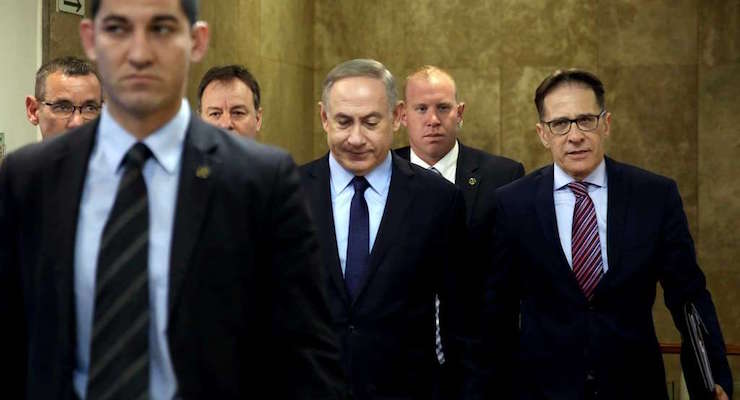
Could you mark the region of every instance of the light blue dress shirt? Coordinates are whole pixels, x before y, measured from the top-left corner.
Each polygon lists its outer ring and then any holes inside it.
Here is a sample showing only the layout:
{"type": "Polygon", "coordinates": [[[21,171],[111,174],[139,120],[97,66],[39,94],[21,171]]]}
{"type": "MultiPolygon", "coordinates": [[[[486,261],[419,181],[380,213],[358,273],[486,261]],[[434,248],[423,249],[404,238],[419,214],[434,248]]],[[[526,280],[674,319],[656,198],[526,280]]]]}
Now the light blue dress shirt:
{"type": "MultiPolygon", "coordinates": [[[[571,243],[573,214],[575,206],[575,194],[566,186],[575,180],[564,171],[555,163],[554,168],[554,199],[558,230],[563,251],[569,264],[572,269],[572,248],[571,243]]],[[[588,187],[589,196],[594,204],[598,226],[604,273],[608,272],[607,243],[607,201],[608,195],[607,178],[604,159],[595,170],[582,181],[590,183],[588,187]]]]}
{"type": "MultiPolygon", "coordinates": [[[[172,365],[166,336],[168,283],[171,244],[179,174],[185,136],[191,113],[188,103],[183,100],[179,111],[173,119],[143,140],[154,155],[144,164],[143,175],[148,191],[150,220],[149,261],[150,328],[149,333],[150,365],[150,391],[152,399],[172,399],[176,391],[177,384],[172,365]]],[[[74,287],[77,335],[76,363],[73,378],[74,390],[81,399],[85,399],[90,357],[91,333],[93,318],[95,275],[101,235],[113,205],[117,189],[123,170],[120,166],[126,152],[138,141],[121,127],[104,106],[97,132],[97,137],[89,162],[81,200],[75,246],[74,275],[74,287]]]]}
{"type": "MultiPolygon", "coordinates": [[[[349,216],[351,201],[354,194],[354,186],[350,184],[355,175],[343,168],[330,152],[329,158],[330,180],[330,189],[337,246],[342,271],[344,275],[346,264],[347,243],[349,231],[349,216]]],[[[369,173],[365,177],[370,185],[365,192],[364,196],[368,206],[369,217],[370,241],[368,248],[372,250],[383,214],[388,194],[392,170],[392,159],[390,151],[385,160],[369,173]]]]}

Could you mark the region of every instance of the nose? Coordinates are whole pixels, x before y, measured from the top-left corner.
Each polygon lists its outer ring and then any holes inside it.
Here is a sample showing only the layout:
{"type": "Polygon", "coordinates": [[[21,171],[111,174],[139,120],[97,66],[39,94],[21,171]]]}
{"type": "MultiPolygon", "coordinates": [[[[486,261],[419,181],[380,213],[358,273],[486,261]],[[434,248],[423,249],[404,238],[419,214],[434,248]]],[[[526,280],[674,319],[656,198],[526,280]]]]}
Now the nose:
{"type": "Polygon", "coordinates": [[[82,117],[81,112],[77,112],[77,110],[74,110],[71,116],[68,118],[66,126],[69,130],[70,129],[80,126],[85,123],[85,121],[82,117]]]}
{"type": "Polygon", "coordinates": [[[355,124],[349,131],[349,134],[347,138],[347,143],[354,147],[361,147],[365,142],[364,136],[361,131],[359,124],[355,124]]]}
{"type": "Polygon", "coordinates": [[[576,122],[572,122],[571,127],[567,134],[566,133],[568,141],[573,142],[580,142],[584,140],[586,134],[574,123],[576,122]]]}
{"type": "Polygon", "coordinates": [[[228,114],[224,113],[225,114],[222,114],[217,123],[219,127],[228,130],[234,130],[234,125],[231,118],[228,114]]]}
{"type": "Polygon", "coordinates": [[[427,120],[427,125],[432,126],[436,126],[440,124],[440,120],[438,117],[436,112],[432,111],[428,112],[429,116],[427,120]]]}
{"type": "Polygon", "coordinates": [[[137,69],[142,69],[150,65],[152,61],[152,53],[148,38],[147,37],[147,33],[145,29],[136,29],[132,35],[132,37],[128,53],[128,57],[129,63],[137,69]]]}

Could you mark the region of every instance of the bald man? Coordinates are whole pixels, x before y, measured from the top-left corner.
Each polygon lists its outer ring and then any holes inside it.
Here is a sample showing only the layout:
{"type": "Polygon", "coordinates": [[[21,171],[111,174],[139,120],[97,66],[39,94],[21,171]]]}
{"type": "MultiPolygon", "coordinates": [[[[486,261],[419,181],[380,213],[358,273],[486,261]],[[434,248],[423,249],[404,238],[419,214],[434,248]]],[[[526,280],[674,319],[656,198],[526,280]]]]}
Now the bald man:
{"type": "MultiPolygon", "coordinates": [[[[467,247],[469,259],[466,266],[474,277],[479,277],[489,265],[489,253],[494,216],[493,210],[494,192],[497,188],[523,176],[524,169],[521,163],[477,149],[463,145],[458,137],[462,129],[465,104],[459,100],[455,81],[449,73],[436,66],[422,66],[406,78],[405,98],[401,122],[407,128],[410,146],[397,149],[397,154],[417,165],[433,171],[462,190],[466,207],[466,221],[471,241],[467,247]]],[[[482,286],[479,291],[471,290],[469,304],[476,306],[482,304],[482,286]]],[[[444,368],[444,347],[438,353],[438,359],[444,368]]],[[[480,283],[480,278],[472,281],[480,283]]]]}

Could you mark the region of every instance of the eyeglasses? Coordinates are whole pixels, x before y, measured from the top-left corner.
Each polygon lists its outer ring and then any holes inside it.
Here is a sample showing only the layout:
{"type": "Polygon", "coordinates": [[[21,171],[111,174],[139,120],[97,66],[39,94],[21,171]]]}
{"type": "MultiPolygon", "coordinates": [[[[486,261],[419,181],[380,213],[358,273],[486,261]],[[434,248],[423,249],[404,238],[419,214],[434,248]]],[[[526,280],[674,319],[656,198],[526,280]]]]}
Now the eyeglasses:
{"type": "Polygon", "coordinates": [[[600,118],[607,112],[604,109],[600,114],[596,115],[588,114],[582,115],[575,119],[564,118],[560,118],[550,121],[541,121],[546,124],[551,132],[556,135],[561,136],[567,134],[570,130],[573,123],[582,131],[587,132],[593,131],[597,129],[600,118]]]}
{"type": "Polygon", "coordinates": [[[95,103],[87,103],[80,106],[76,106],[69,101],[47,102],[42,101],[41,103],[49,107],[53,115],[59,118],[70,118],[78,108],[83,119],[90,120],[97,118],[100,113],[102,106],[95,103]]]}

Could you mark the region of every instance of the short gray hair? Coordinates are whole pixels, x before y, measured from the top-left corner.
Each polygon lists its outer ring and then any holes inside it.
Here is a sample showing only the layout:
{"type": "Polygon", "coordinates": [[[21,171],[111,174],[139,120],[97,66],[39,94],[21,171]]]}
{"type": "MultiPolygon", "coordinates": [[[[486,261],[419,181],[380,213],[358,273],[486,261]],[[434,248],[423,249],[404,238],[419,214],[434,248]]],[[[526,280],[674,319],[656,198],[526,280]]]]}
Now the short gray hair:
{"type": "MultiPolygon", "coordinates": [[[[42,65],[36,73],[35,80],[35,88],[34,95],[38,101],[45,100],[46,90],[46,81],[48,76],[59,71],[63,75],[72,77],[94,75],[98,82],[102,82],[98,72],[94,65],[90,62],[77,57],[69,56],[54,59],[42,65]]],[[[100,98],[102,102],[102,84],[100,98]]]]}
{"type": "Polygon", "coordinates": [[[381,63],[375,60],[369,59],[353,59],[342,63],[334,67],[328,74],[323,83],[322,100],[324,107],[328,109],[329,99],[329,93],[334,84],[341,79],[352,77],[368,77],[380,80],[384,85],[389,106],[389,110],[392,111],[396,105],[398,97],[395,80],[390,71],[381,63]]]}

